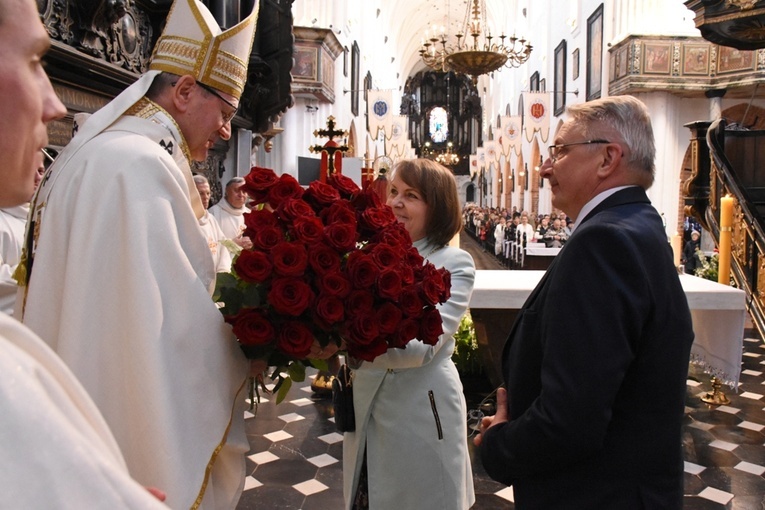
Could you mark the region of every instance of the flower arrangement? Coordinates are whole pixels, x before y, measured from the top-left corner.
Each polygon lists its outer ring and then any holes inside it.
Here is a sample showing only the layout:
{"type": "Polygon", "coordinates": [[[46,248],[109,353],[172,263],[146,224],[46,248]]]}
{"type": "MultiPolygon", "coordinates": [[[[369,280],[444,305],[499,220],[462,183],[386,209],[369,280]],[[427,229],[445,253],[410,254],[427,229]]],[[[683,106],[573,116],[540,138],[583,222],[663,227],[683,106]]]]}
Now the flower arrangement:
{"type": "Polygon", "coordinates": [[[245,215],[245,235],[252,239],[253,247],[235,254],[230,273],[218,275],[214,297],[248,359],[265,359],[275,369],[269,378],[276,381],[277,403],[285,397],[292,380],[303,380],[307,363],[322,369],[325,365],[306,359],[315,340],[323,347],[333,343],[346,349],[350,356],[370,362],[390,348],[404,348],[414,337],[433,346],[443,332],[441,316],[436,306],[450,297],[450,273],[445,269],[426,264],[412,244],[408,233],[374,191],[359,189],[352,180],[339,174],[331,175],[325,184],[316,180],[306,190],[290,175],[278,175],[270,169],[254,167],[246,178],[244,188],[253,200],[253,210],[245,215]]]}
{"type": "Polygon", "coordinates": [[[698,250],[697,253],[701,266],[695,269],[695,276],[710,280],[717,282],[718,278],[719,253],[715,252],[709,257],[706,256],[702,250],[698,250]]]}
{"type": "Polygon", "coordinates": [[[479,356],[479,347],[477,342],[474,324],[469,309],[462,317],[457,331],[454,336],[455,340],[455,348],[452,359],[456,366],[460,375],[479,375],[483,373],[483,366],[479,356]]]}

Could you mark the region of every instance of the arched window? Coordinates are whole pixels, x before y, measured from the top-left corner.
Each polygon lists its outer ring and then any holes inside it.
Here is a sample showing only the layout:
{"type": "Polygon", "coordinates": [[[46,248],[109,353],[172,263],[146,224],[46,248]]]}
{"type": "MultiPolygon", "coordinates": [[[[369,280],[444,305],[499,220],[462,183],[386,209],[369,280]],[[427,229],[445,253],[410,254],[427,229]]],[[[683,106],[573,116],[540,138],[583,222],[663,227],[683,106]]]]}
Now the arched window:
{"type": "Polygon", "coordinates": [[[443,143],[448,139],[449,133],[447,111],[441,107],[436,107],[431,110],[429,118],[429,133],[431,138],[434,143],[443,143]]]}

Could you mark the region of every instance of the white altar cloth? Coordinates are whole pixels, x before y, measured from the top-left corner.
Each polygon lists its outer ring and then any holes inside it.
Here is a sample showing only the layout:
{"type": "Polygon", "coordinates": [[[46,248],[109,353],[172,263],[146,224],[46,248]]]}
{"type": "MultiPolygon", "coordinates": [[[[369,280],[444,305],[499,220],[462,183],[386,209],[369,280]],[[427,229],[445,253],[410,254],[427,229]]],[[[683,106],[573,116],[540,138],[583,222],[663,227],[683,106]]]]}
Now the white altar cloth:
{"type": "MultiPolygon", "coordinates": [[[[691,311],[695,335],[691,351],[691,360],[732,388],[737,388],[740,374],[743,348],[743,334],[746,317],[745,291],[690,275],[679,275],[691,311]]],[[[469,308],[504,309],[520,309],[543,275],[545,271],[501,270],[478,270],[469,308]]]]}

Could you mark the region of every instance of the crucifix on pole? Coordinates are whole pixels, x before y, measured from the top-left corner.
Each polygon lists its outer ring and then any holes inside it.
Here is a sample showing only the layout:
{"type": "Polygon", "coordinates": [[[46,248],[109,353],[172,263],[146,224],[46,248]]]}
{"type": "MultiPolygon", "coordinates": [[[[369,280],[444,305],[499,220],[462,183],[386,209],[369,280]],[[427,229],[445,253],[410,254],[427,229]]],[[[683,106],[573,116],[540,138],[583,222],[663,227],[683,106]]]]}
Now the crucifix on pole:
{"type": "Polygon", "coordinates": [[[327,128],[313,131],[314,137],[330,138],[324,145],[315,145],[308,147],[311,153],[321,153],[320,181],[325,183],[329,176],[335,173],[342,174],[342,155],[351,149],[346,144],[340,145],[333,139],[337,137],[348,137],[348,131],[335,129],[335,120],[333,116],[329,116],[327,120],[327,128]]]}

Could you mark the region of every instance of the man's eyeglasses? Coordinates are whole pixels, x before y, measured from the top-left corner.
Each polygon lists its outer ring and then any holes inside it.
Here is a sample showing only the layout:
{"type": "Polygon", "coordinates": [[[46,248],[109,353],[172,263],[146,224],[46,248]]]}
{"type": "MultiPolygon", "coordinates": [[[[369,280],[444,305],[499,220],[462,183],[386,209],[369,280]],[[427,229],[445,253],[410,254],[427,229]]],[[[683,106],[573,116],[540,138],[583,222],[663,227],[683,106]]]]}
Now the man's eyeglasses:
{"type": "Polygon", "coordinates": [[[227,114],[223,114],[224,123],[227,123],[234,118],[238,110],[238,106],[236,106],[226,99],[219,94],[216,90],[209,86],[201,82],[197,81],[197,85],[215,96],[233,109],[227,114]]]}
{"type": "Polygon", "coordinates": [[[580,145],[595,144],[607,144],[612,142],[602,139],[597,139],[595,140],[591,140],[585,141],[560,144],[549,146],[548,149],[549,155],[551,162],[555,162],[560,155],[560,149],[570,146],[580,145]]]}

